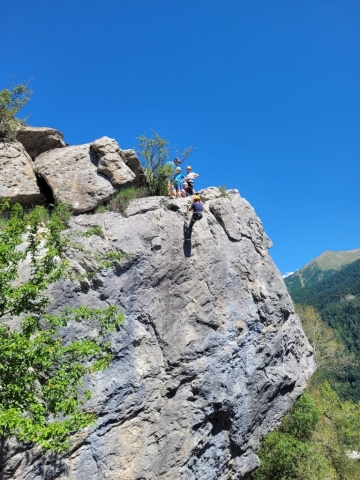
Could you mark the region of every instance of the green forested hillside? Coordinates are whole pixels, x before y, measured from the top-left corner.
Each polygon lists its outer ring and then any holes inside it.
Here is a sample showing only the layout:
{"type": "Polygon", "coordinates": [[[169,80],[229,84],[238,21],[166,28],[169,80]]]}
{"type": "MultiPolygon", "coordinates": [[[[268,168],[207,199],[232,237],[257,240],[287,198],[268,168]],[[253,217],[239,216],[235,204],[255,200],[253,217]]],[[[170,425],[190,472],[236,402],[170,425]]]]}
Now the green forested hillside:
{"type": "Polygon", "coordinates": [[[296,310],[300,317],[305,332],[313,348],[318,369],[309,382],[308,388],[295,404],[276,430],[267,435],[258,452],[262,465],[250,475],[252,480],[360,480],[360,460],[348,458],[348,451],[360,451],[360,403],[349,400],[343,401],[325,378],[330,373],[345,371],[352,362],[344,346],[336,337],[336,332],[325,324],[320,315],[313,307],[296,305],[296,310]]]}
{"type": "Polygon", "coordinates": [[[310,287],[302,288],[292,292],[292,297],[295,303],[312,306],[319,311],[322,317],[331,327],[336,329],[341,336],[341,339],[352,352],[360,356],[360,260],[357,260],[329,277],[310,287]]]}
{"type": "MultiPolygon", "coordinates": [[[[348,351],[354,354],[355,358],[360,359],[360,260],[357,260],[326,278],[309,287],[301,288],[291,292],[292,297],[295,302],[302,305],[311,305],[320,313],[323,320],[336,331],[343,344],[347,347],[348,351]]],[[[337,392],[344,398],[360,401],[360,367],[355,365],[344,373],[333,374],[332,382],[337,392]]]]}
{"type": "Polygon", "coordinates": [[[333,255],[334,252],[328,252],[285,280],[294,302],[305,332],[313,348],[318,368],[308,385],[308,389],[297,402],[276,430],[267,436],[258,452],[262,465],[251,475],[251,480],[355,480],[360,479],[360,460],[348,458],[348,451],[360,451],[360,269],[360,260],[340,264],[346,259],[351,259],[355,251],[350,251],[351,255],[333,255]]]}

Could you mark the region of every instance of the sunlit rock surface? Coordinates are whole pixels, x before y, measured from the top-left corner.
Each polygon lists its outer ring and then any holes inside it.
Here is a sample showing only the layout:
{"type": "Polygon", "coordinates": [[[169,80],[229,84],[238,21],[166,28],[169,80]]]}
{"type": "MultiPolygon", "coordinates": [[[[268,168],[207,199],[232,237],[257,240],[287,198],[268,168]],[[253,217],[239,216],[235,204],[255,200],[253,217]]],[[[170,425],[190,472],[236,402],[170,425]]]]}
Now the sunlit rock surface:
{"type": "Polygon", "coordinates": [[[126,159],[116,141],[107,137],[103,137],[92,143],[55,149],[39,155],[34,162],[38,172],[50,188],[56,201],[68,204],[74,213],[83,213],[94,209],[101,204],[111,199],[120,187],[129,185],[135,180],[136,174],[126,165],[126,159]]]}
{"type": "Polygon", "coordinates": [[[18,131],[16,137],[18,141],[22,143],[24,147],[32,159],[47,151],[57,148],[62,148],[66,146],[66,144],[63,139],[63,134],[56,129],[47,127],[35,127],[27,125],[22,125],[18,131]]]}
{"type": "Polygon", "coordinates": [[[44,203],[45,197],[41,192],[36,177],[35,168],[32,160],[21,143],[17,142],[0,142],[0,200],[6,199],[13,203],[17,202],[24,205],[39,204],[44,203]]]}
{"type": "MultiPolygon", "coordinates": [[[[315,367],[312,352],[279,272],[268,254],[269,240],[251,206],[234,189],[224,196],[215,188],[200,193],[204,201],[204,218],[194,225],[191,242],[184,242],[184,229],[190,217],[186,212],[187,200],[168,201],[159,197],[132,201],[125,215],[110,213],[73,217],[72,230],[85,230],[94,225],[101,225],[103,234],[83,239],[86,247],[93,252],[114,251],[131,254],[111,269],[101,271],[87,284],[67,281],[52,288],[52,303],[54,310],[69,306],[86,305],[99,308],[110,303],[118,305],[126,316],[125,325],[111,337],[114,360],[108,369],[89,378],[86,385],[94,394],[86,408],[97,413],[98,419],[94,427],[74,438],[71,453],[62,457],[41,457],[37,450],[9,452],[2,478],[22,480],[58,479],[97,480],[101,479],[124,480],[225,480],[241,479],[259,464],[255,451],[263,437],[273,429],[303,390],[315,367]]],[[[86,253],[72,252],[73,266],[84,273],[92,268],[86,253]]],[[[76,337],[96,334],[95,325],[78,325],[67,332],[69,336],[76,337]]]]}

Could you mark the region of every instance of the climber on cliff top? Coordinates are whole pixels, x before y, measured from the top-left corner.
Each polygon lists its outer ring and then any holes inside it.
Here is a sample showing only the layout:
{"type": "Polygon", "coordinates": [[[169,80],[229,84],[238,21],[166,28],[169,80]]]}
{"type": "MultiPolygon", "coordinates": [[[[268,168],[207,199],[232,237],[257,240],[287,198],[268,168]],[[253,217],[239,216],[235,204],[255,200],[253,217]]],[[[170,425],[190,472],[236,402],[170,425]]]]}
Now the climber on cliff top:
{"type": "Polygon", "coordinates": [[[189,224],[188,231],[188,238],[185,240],[190,240],[193,226],[196,221],[200,220],[203,216],[203,206],[201,202],[200,196],[196,195],[193,198],[193,203],[188,207],[188,211],[193,211],[193,213],[189,224]]]}
{"type": "Polygon", "coordinates": [[[186,168],[187,172],[187,175],[186,175],[184,180],[190,188],[192,192],[192,196],[193,195],[195,194],[194,185],[194,181],[198,176],[199,178],[199,174],[192,172],[192,168],[191,166],[187,166],[186,168]]]}
{"type": "Polygon", "coordinates": [[[175,173],[173,177],[173,197],[176,198],[181,198],[181,183],[184,179],[186,177],[182,174],[181,173],[181,167],[177,167],[175,171],[175,173]]]}
{"type": "Polygon", "coordinates": [[[173,196],[173,187],[172,176],[176,169],[180,164],[181,163],[179,158],[177,156],[172,162],[168,162],[166,165],[166,169],[169,170],[169,174],[167,176],[167,180],[168,194],[169,196],[173,196]]]}

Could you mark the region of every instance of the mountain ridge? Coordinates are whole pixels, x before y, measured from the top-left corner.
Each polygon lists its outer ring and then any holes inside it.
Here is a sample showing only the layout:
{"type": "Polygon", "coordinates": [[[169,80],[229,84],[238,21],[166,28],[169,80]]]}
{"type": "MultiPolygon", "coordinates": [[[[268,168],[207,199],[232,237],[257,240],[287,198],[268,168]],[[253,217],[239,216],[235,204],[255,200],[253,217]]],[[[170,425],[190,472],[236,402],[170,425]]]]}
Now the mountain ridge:
{"type": "Polygon", "coordinates": [[[298,270],[284,279],[290,293],[299,289],[313,285],[337,272],[347,265],[352,263],[360,258],[360,248],[344,251],[335,251],[327,250],[298,270]]]}

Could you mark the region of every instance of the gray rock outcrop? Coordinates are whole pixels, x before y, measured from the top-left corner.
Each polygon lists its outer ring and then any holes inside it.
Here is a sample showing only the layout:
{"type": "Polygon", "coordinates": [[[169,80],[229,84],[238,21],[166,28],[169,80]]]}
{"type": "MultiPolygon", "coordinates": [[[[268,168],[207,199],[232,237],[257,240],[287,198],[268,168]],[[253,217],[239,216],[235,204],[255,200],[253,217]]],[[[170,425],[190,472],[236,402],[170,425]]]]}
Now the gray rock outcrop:
{"type": "Polygon", "coordinates": [[[69,204],[75,213],[83,213],[94,209],[99,205],[109,200],[121,186],[125,186],[133,182],[136,176],[123,160],[120,149],[116,141],[107,137],[103,137],[92,143],[52,150],[39,155],[35,160],[36,169],[52,190],[55,199],[60,202],[69,204]]]}
{"type": "Polygon", "coordinates": [[[45,199],[39,188],[36,177],[34,164],[21,143],[15,142],[6,143],[0,143],[0,200],[7,199],[12,203],[17,202],[23,204],[39,204],[44,203],[45,199]]]}
{"type": "Polygon", "coordinates": [[[125,160],[126,165],[134,172],[135,176],[134,184],[139,186],[142,182],[143,178],[143,169],[141,166],[139,159],[136,154],[135,150],[131,149],[127,149],[129,150],[122,150],[122,154],[125,160]]]}
{"type": "Polygon", "coordinates": [[[97,171],[105,175],[110,181],[115,188],[118,188],[134,181],[135,177],[135,173],[127,166],[121,154],[121,149],[116,141],[107,137],[102,137],[101,139],[97,140],[91,144],[91,149],[98,158],[97,171]]]}
{"type": "Polygon", "coordinates": [[[18,202],[24,205],[56,201],[67,203],[75,213],[81,213],[93,210],[99,205],[111,199],[118,190],[130,185],[138,186],[142,183],[143,175],[143,170],[134,150],[122,150],[114,139],[104,137],[91,143],[71,147],[65,144],[62,133],[54,128],[22,126],[17,133],[17,141],[0,145],[0,198],[9,198],[14,202],[18,202]],[[40,181],[41,191],[37,181],[40,181]]]}
{"type": "Polygon", "coordinates": [[[104,175],[98,173],[97,168],[97,159],[95,155],[91,153],[90,144],[75,146],[71,146],[61,149],[55,149],[44,153],[37,157],[34,162],[39,173],[52,190],[55,200],[70,205],[72,209],[75,213],[85,212],[93,209],[100,204],[111,198],[115,191],[115,189],[104,175]]]}
{"type": "Polygon", "coordinates": [[[16,136],[17,140],[23,144],[26,150],[32,159],[34,159],[41,154],[47,151],[57,148],[62,148],[66,146],[66,144],[63,139],[63,134],[59,131],[55,129],[46,127],[34,127],[26,125],[23,125],[18,131],[16,136]]]}
{"type": "MultiPolygon", "coordinates": [[[[264,436],[275,427],[303,390],[315,367],[312,352],[281,276],[268,253],[270,242],[251,206],[234,190],[222,196],[216,188],[202,192],[205,217],[194,225],[191,242],[183,242],[184,223],[188,220],[185,198],[169,203],[162,198],[139,199],[131,203],[124,217],[114,213],[77,216],[72,221],[73,231],[85,230],[94,225],[102,226],[102,235],[83,239],[86,249],[94,252],[115,251],[130,254],[113,269],[100,271],[87,285],[67,281],[52,288],[52,304],[57,307],[85,305],[100,307],[110,303],[118,305],[126,316],[125,325],[111,337],[114,359],[109,368],[88,379],[87,386],[94,393],[86,408],[97,413],[98,419],[95,426],[74,438],[71,452],[62,458],[41,457],[37,450],[14,453],[8,458],[2,479],[31,480],[49,479],[110,480],[240,480],[260,463],[255,452],[264,436]]],[[[73,267],[85,273],[93,268],[85,252],[72,252],[73,267]]],[[[73,337],[94,334],[94,325],[75,326],[67,334],[73,337]]],[[[79,148],[75,163],[82,161],[79,148]]]]}

